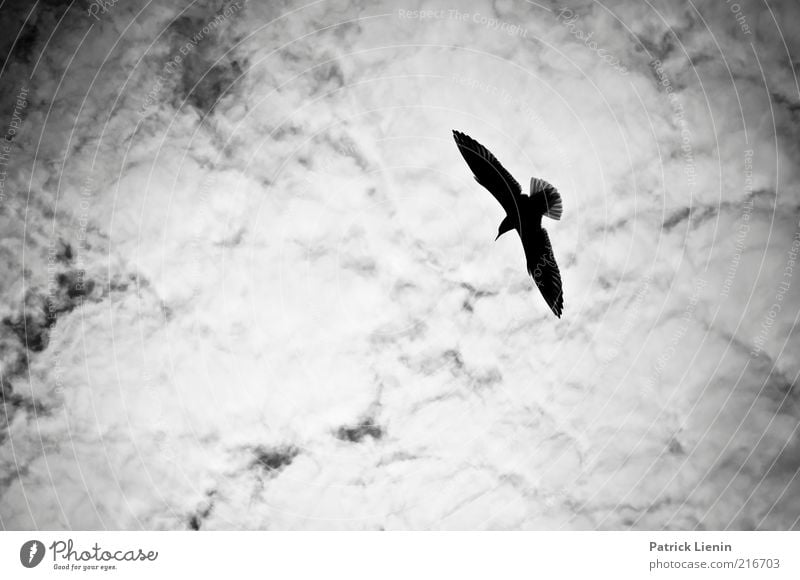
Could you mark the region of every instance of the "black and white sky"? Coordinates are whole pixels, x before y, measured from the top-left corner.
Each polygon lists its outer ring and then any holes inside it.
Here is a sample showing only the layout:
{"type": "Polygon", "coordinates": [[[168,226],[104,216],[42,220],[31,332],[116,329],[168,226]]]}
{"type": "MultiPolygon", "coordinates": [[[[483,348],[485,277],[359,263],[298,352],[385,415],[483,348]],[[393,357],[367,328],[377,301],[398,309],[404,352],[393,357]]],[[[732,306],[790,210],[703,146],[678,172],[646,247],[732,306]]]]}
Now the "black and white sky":
{"type": "Polygon", "coordinates": [[[796,328],[800,311],[800,4],[793,0],[579,1],[357,2],[43,0],[0,3],[0,137],[0,529],[800,529],[800,334],[796,328]],[[529,276],[516,233],[493,241],[504,211],[474,180],[452,140],[454,128],[485,144],[523,185],[536,175],[557,186],[564,201],[564,218],[546,223],[564,279],[565,309],[560,321],[552,315],[529,276]]]}

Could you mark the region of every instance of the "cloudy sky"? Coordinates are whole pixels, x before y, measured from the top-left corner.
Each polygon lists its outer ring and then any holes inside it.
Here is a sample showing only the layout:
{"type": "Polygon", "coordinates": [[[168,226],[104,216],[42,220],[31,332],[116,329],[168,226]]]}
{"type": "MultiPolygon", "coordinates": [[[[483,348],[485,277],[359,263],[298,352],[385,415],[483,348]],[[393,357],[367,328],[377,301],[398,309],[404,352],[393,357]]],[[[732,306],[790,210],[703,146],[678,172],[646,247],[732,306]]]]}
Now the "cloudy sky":
{"type": "Polygon", "coordinates": [[[0,3],[3,26],[0,102],[0,529],[800,529],[800,331],[800,85],[800,5],[791,0],[635,1],[309,2],[38,1],[0,3]],[[473,179],[452,140],[455,128],[484,143],[523,184],[536,175],[558,186],[564,200],[564,218],[546,223],[561,270],[565,296],[564,316],[556,320],[530,279],[516,233],[493,242],[503,210],[473,179]]]}

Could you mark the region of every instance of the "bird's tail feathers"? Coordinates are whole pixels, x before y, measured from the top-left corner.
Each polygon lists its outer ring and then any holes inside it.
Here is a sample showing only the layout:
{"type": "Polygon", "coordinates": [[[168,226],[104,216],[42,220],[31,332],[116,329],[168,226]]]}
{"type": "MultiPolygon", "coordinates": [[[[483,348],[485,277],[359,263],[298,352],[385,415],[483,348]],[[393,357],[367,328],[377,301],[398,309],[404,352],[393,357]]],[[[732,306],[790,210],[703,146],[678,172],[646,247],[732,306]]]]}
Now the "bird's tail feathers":
{"type": "Polygon", "coordinates": [[[544,195],[544,206],[545,208],[544,215],[552,219],[557,220],[561,219],[563,209],[561,197],[558,191],[549,183],[541,179],[533,177],[530,183],[530,196],[532,197],[540,195],[544,195]]]}

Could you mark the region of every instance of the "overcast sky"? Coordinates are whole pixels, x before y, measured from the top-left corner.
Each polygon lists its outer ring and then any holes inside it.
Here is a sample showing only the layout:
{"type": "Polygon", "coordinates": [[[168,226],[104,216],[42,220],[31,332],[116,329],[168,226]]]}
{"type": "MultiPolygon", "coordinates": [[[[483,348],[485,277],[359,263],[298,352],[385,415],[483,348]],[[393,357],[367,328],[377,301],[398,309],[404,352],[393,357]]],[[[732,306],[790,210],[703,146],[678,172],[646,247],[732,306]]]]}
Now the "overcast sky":
{"type": "Polygon", "coordinates": [[[800,529],[800,409],[797,382],[800,365],[800,85],[800,6],[796,1],[680,2],[338,2],[72,2],[40,2],[4,2],[0,104],[0,365],[4,403],[0,418],[0,527],[9,529],[800,529]],[[456,128],[486,145],[523,185],[536,175],[557,186],[565,203],[562,221],[545,220],[564,282],[564,315],[555,319],[527,273],[521,245],[513,232],[493,242],[504,211],[473,179],[451,137],[456,128]]]}

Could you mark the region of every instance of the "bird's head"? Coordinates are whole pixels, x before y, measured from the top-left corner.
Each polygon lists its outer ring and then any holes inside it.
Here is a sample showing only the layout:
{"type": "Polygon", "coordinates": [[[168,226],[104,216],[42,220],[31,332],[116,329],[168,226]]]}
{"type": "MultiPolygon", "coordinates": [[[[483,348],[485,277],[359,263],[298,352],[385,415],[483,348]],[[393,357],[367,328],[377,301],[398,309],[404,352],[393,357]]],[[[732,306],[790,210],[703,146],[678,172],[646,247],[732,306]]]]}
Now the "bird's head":
{"type": "Polygon", "coordinates": [[[499,227],[497,237],[495,238],[495,242],[502,235],[510,230],[514,229],[514,225],[511,219],[507,216],[501,223],[499,227]]]}

